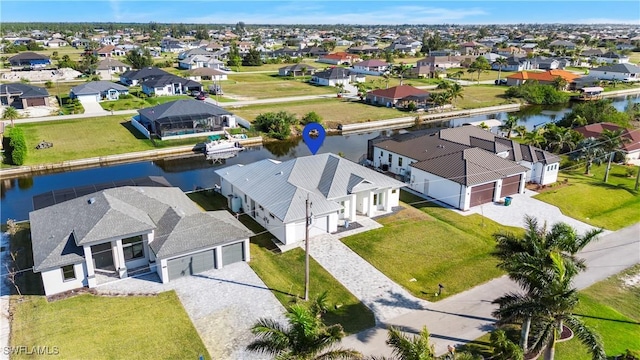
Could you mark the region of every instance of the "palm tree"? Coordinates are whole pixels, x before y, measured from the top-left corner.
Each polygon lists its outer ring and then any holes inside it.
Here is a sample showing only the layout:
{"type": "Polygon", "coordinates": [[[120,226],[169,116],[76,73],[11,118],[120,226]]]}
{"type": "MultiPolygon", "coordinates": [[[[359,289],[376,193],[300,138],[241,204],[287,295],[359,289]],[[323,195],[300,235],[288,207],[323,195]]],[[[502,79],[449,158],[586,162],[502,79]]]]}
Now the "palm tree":
{"type": "Polygon", "coordinates": [[[623,137],[624,131],[623,129],[612,130],[604,129],[599,138],[601,142],[601,147],[606,153],[610,154],[605,173],[604,182],[607,182],[610,169],[611,163],[616,155],[621,153],[622,147],[623,144],[630,141],[630,139],[626,137],[623,137]]]}
{"type": "Polygon", "coordinates": [[[499,259],[498,267],[506,271],[511,279],[515,281],[524,291],[524,293],[508,293],[493,301],[500,306],[493,314],[502,323],[517,321],[522,323],[520,344],[526,354],[528,350],[529,333],[532,321],[547,313],[548,303],[554,297],[549,297],[548,291],[557,279],[558,271],[560,267],[563,275],[570,280],[586,267],[584,260],[575,255],[601,234],[602,230],[594,229],[581,236],[577,234],[576,230],[564,223],[555,223],[549,231],[546,226],[540,226],[535,218],[525,216],[526,230],[525,234],[521,237],[509,232],[501,232],[494,234],[497,244],[493,255],[499,259]]]}
{"type": "Polygon", "coordinates": [[[523,139],[527,133],[527,130],[525,125],[518,125],[512,130],[514,131],[519,135],[520,139],[523,139]]]}
{"type": "Polygon", "coordinates": [[[344,83],[338,83],[334,86],[336,87],[338,96],[340,97],[344,91],[344,87],[345,87],[344,83]]]}
{"type": "Polygon", "coordinates": [[[590,176],[590,171],[593,164],[600,165],[606,155],[605,151],[598,140],[592,137],[581,140],[577,145],[576,151],[570,154],[571,160],[585,161],[585,174],[590,176]]]}
{"type": "Polygon", "coordinates": [[[440,80],[436,88],[436,89],[443,90],[449,90],[451,87],[453,82],[445,80],[440,80]]]}
{"type": "Polygon", "coordinates": [[[532,131],[526,133],[524,137],[524,141],[526,144],[541,148],[545,141],[545,139],[543,135],[543,130],[539,128],[540,129],[535,129],[532,131]]]}
{"type": "Polygon", "coordinates": [[[326,308],[322,299],[318,299],[309,305],[295,304],[288,309],[286,316],[289,325],[283,325],[272,319],[261,318],[251,329],[252,333],[258,338],[247,346],[247,350],[269,354],[279,359],[301,360],[316,359],[361,359],[362,355],[354,350],[344,349],[335,347],[344,336],[342,326],[338,324],[329,326],[325,325],[321,317],[326,308]]]}
{"type": "Polygon", "coordinates": [[[567,80],[563,78],[560,76],[556,76],[553,81],[553,85],[556,90],[564,90],[568,84],[567,80]]]}
{"type": "Polygon", "coordinates": [[[16,109],[10,106],[7,106],[3,112],[2,117],[3,120],[9,120],[11,121],[11,125],[13,128],[14,124],[14,120],[20,117],[19,114],[16,109]]]}
{"type": "Polygon", "coordinates": [[[400,63],[400,64],[393,67],[392,72],[400,78],[400,86],[402,86],[404,77],[412,68],[412,65],[403,63],[400,63]]]}
{"type": "Polygon", "coordinates": [[[463,74],[464,76],[464,72],[463,70],[459,70],[457,71],[452,73],[448,75],[448,76],[452,78],[457,79],[459,80],[462,76],[463,74]]]}
{"type": "Polygon", "coordinates": [[[458,98],[464,98],[463,93],[463,88],[460,84],[456,83],[453,83],[450,87],[447,92],[454,103],[455,105],[455,100],[458,98]]]}
{"type": "Polygon", "coordinates": [[[491,332],[490,337],[490,344],[489,346],[493,348],[492,355],[492,359],[499,360],[524,360],[524,355],[522,349],[508,338],[505,331],[498,329],[491,332]]]}
{"type": "Polygon", "coordinates": [[[506,58],[504,57],[500,57],[496,59],[493,64],[497,66],[499,70],[498,81],[501,79],[501,70],[508,65],[508,62],[506,58]]]}
{"type": "Polygon", "coordinates": [[[430,334],[426,327],[424,327],[417,336],[410,337],[401,332],[400,330],[394,327],[390,327],[388,330],[388,338],[386,342],[392,348],[393,355],[400,360],[420,360],[435,359],[435,350],[433,345],[429,343],[430,334]]]}
{"type": "Polygon", "coordinates": [[[574,150],[577,144],[577,139],[581,137],[580,133],[579,133],[574,130],[558,126],[552,122],[545,125],[544,134],[547,146],[546,145],[547,150],[558,153],[574,150]]]}
{"type": "Polygon", "coordinates": [[[510,114],[507,114],[507,118],[502,125],[498,126],[501,131],[506,131],[507,133],[507,138],[511,138],[511,134],[515,129],[518,123],[519,119],[518,117],[510,114]]]}

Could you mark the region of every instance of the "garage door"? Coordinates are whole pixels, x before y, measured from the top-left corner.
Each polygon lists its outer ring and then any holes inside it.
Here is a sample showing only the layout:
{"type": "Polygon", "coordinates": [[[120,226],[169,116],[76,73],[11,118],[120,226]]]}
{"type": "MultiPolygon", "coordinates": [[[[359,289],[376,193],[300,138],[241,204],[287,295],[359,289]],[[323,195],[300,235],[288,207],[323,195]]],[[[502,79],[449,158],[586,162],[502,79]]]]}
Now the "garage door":
{"type": "Polygon", "coordinates": [[[30,99],[26,99],[27,106],[45,106],[46,104],[45,99],[43,98],[28,98],[30,99]]]}
{"type": "Polygon", "coordinates": [[[511,195],[516,194],[519,192],[520,186],[520,180],[521,176],[519,174],[510,177],[504,178],[502,184],[501,197],[503,197],[511,195]]]}
{"type": "Polygon", "coordinates": [[[215,250],[211,249],[206,251],[173,259],[168,260],[168,271],[169,281],[185,276],[199,273],[211,269],[215,267],[215,250]]]}
{"type": "Polygon", "coordinates": [[[493,200],[495,189],[495,182],[476,186],[471,188],[470,205],[471,207],[494,201],[493,200]]]}
{"type": "Polygon", "coordinates": [[[238,262],[244,261],[244,242],[240,242],[235,244],[227,245],[222,247],[222,258],[223,266],[238,262]]]}

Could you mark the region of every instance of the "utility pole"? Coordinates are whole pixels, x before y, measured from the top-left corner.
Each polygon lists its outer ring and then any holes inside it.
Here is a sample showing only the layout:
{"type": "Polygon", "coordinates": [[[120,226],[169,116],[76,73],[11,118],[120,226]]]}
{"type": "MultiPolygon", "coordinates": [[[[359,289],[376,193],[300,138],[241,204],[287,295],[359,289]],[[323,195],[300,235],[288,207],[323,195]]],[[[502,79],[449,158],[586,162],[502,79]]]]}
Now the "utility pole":
{"type": "Polygon", "coordinates": [[[638,167],[637,171],[637,175],[634,189],[637,191],[639,189],[640,185],[640,167],[638,167]]]}
{"type": "Polygon", "coordinates": [[[307,192],[307,197],[305,203],[306,207],[305,214],[306,212],[305,219],[305,291],[304,300],[308,302],[309,296],[309,253],[309,230],[311,219],[310,214],[310,210],[311,204],[309,200],[309,195],[307,192]]]}
{"type": "Polygon", "coordinates": [[[611,168],[611,164],[613,160],[615,154],[616,153],[612,151],[609,157],[608,162],[605,173],[604,182],[607,183],[608,181],[609,173],[611,168]]]}

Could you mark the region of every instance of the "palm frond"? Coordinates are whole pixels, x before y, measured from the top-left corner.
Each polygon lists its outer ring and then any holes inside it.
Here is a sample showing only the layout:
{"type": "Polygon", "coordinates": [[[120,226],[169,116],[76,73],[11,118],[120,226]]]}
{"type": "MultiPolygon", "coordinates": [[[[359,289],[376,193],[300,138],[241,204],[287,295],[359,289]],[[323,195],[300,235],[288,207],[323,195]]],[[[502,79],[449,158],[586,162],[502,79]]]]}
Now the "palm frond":
{"type": "Polygon", "coordinates": [[[592,360],[599,360],[606,359],[606,356],[603,343],[601,337],[590,328],[585,325],[580,319],[573,315],[568,315],[563,318],[563,320],[567,326],[571,329],[576,337],[585,345],[592,356],[592,360]]]}
{"type": "Polygon", "coordinates": [[[336,349],[323,353],[315,357],[314,360],[360,360],[365,358],[360,352],[354,350],[346,349],[336,349]]]}

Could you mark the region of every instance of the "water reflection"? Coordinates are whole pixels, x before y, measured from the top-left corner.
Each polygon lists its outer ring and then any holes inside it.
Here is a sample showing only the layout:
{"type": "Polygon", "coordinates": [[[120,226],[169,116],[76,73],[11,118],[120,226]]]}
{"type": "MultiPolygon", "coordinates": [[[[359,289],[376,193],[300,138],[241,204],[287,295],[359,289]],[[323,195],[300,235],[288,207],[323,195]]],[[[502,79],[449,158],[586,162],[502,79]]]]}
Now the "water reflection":
{"type": "Polygon", "coordinates": [[[287,156],[292,157],[296,157],[296,149],[300,143],[302,138],[300,137],[297,137],[286,140],[280,141],[274,141],[266,142],[263,146],[273,155],[279,158],[287,156]]]}

